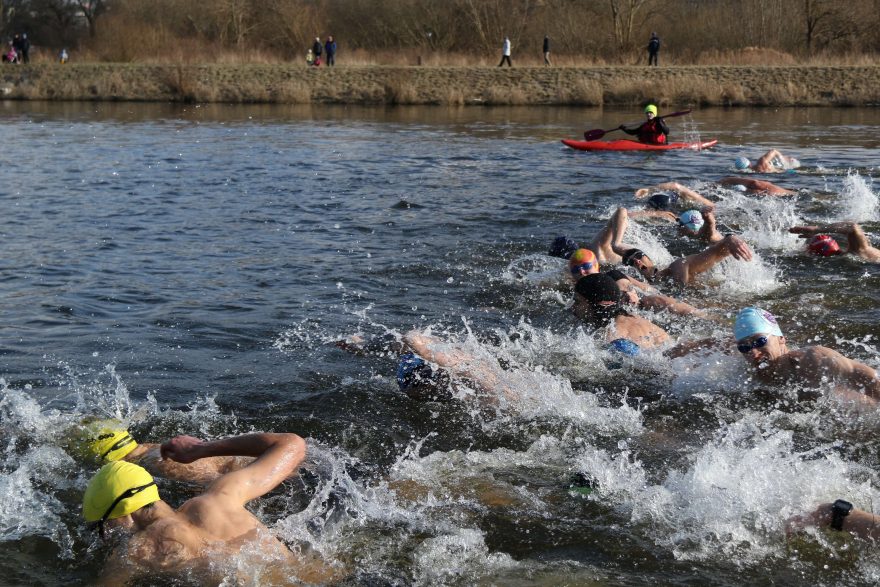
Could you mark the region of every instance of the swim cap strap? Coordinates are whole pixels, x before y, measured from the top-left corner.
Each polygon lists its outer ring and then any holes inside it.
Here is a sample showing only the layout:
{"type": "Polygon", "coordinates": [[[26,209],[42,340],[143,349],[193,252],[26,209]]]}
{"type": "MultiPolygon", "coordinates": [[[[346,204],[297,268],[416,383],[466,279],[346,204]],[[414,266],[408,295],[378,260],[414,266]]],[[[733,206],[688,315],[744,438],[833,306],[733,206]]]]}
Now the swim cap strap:
{"type": "Polygon", "coordinates": [[[151,481],[150,483],[143,485],[131,488],[125,491],[116,498],[99,521],[102,524],[109,517],[116,506],[122,501],[129,498],[150,487],[156,485],[155,481],[151,481]]]}
{"type": "Polygon", "coordinates": [[[126,446],[136,441],[133,438],[130,434],[127,433],[115,443],[107,450],[101,455],[100,460],[104,460],[109,454],[126,446]]]}

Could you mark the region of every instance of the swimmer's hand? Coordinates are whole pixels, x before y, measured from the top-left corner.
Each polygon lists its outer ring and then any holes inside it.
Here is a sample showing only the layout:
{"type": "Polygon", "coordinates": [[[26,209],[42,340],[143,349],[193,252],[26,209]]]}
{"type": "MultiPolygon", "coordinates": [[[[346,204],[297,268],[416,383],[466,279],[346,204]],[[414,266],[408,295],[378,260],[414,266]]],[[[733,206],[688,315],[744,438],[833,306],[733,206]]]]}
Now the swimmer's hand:
{"type": "Polygon", "coordinates": [[[734,235],[728,235],[724,238],[727,249],[732,256],[737,260],[748,261],[752,261],[752,252],[746,243],[740,238],[734,235]]]}
{"type": "Polygon", "coordinates": [[[162,444],[160,450],[162,459],[169,459],[177,462],[186,464],[196,461],[203,456],[201,449],[205,442],[192,436],[182,435],[173,438],[162,444]]]}

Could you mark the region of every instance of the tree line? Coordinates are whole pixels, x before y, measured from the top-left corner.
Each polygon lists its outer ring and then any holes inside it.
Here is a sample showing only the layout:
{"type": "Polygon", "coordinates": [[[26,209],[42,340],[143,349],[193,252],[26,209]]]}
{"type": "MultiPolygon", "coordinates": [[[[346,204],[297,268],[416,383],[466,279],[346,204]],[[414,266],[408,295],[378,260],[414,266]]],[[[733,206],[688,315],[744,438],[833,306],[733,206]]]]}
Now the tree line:
{"type": "Polygon", "coordinates": [[[0,0],[0,31],[5,41],[18,33],[27,33],[34,47],[54,50],[64,47],[87,50],[96,60],[133,61],[161,58],[180,51],[204,55],[239,54],[246,61],[248,54],[271,54],[283,59],[299,58],[316,37],[335,36],[341,51],[443,53],[467,55],[496,55],[505,36],[511,38],[515,54],[539,54],[544,35],[551,37],[553,54],[583,58],[593,63],[623,64],[640,62],[650,33],[656,30],[662,39],[661,60],[687,63],[752,47],[771,49],[799,58],[817,55],[870,55],[880,52],[880,0],[207,0],[0,0]]]}

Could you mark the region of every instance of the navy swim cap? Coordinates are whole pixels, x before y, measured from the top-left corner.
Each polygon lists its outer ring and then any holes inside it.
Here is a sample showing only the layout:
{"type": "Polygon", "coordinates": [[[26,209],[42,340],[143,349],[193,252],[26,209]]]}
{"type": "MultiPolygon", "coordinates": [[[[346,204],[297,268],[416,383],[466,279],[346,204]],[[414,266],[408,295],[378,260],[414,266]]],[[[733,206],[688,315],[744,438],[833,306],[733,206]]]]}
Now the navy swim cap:
{"type": "Polygon", "coordinates": [[[554,240],[548,253],[550,256],[568,259],[578,247],[577,243],[565,236],[559,236],[554,240]]]}
{"type": "Polygon", "coordinates": [[[655,210],[668,210],[678,202],[678,195],[673,192],[658,192],[653,195],[647,200],[646,205],[655,210]]]}

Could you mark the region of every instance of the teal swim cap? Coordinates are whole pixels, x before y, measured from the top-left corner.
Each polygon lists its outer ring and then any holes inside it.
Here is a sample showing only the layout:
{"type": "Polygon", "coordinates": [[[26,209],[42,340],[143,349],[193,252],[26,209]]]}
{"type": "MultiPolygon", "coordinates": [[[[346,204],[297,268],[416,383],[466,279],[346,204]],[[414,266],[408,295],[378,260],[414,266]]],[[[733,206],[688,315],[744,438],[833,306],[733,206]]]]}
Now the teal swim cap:
{"type": "Polygon", "coordinates": [[[741,156],[736,158],[734,162],[736,169],[743,170],[750,168],[750,163],[749,159],[743,156],[741,156]]]}
{"type": "Polygon", "coordinates": [[[756,334],[767,334],[782,337],[783,335],[775,317],[770,313],[762,309],[755,307],[748,307],[741,310],[737,315],[734,326],[734,334],[737,341],[742,340],[756,334]]]}

